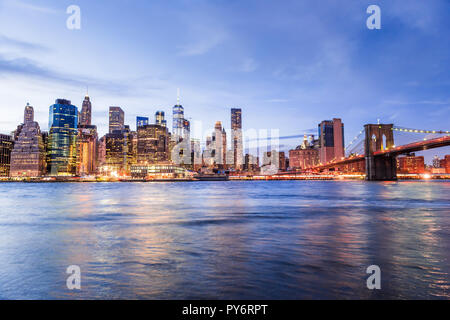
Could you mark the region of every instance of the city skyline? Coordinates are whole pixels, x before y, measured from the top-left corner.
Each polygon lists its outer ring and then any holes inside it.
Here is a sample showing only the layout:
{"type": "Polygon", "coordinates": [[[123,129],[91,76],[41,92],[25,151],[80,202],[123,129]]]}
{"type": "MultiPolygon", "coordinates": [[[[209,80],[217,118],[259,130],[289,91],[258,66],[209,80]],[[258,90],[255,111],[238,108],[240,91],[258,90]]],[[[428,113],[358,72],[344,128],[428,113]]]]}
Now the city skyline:
{"type": "MultiPolygon", "coordinates": [[[[236,3],[232,5],[240,13],[234,14],[221,3],[199,2],[196,6],[183,1],[169,7],[160,2],[136,2],[119,10],[120,6],[108,6],[81,1],[82,24],[80,30],[68,30],[65,26],[67,3],[55,4],[45,0],[33,5],[26,1],[1,1],[0,22],[1,27],[0,76],[0,108],[4,115],[0,121],[1,132],[7,133],[19,123],[23,105],[28,101],[36,108],[36,121],[48,131],[45,110],[57,97],[64,97],[80,107],[88,84],[93,107],[92,118],[100,134],[106,133],[107,120],[104,116],[109,106],[118,105],[126,109],[125,123],[133,124],[137,115],[152,117],[158,109],[169,115],[176,100],[176,88],[181,88],[182,104],[192,119],[199,119],[212,128],[218,119],[228,131],[228,108],[243,107],[248,115],[244,126],[248,128],[280,128],[280,135],[290,135],[313,129],[324,119],[341,118],[346,124],[345,140],[350,141],[364,123],[391,122],[404,126],[445,129],[450,112],[448,93],[448,42],[436,40],[448,34],[448,2],[434,1],[425,5],[417,0],[407,4],[382,1],[382,30],[368,30],[365,26],[367,1],[359,1],[345,7],[331,1],[319,6],[308,3],[288,2],[283,6],[272,4],[257,6],[256,2],[236,3]],[[145,41],[138,41],[132,30],[146,30],[145,41]],[[152,19],[135,19],[134,15],[148,14],[152,19]],[[251,19],[245,19],[250,10],[253,14],[251,19]],[[39,37],[39,32],[45,32],[46,38],[39,37]],[[178,23],[172,23],[171,14],[178,23]],[[165,12],[161,17],[154,13],[165,12]]],[[[295,147],[297,140],[288,147],[295,147]]]]}

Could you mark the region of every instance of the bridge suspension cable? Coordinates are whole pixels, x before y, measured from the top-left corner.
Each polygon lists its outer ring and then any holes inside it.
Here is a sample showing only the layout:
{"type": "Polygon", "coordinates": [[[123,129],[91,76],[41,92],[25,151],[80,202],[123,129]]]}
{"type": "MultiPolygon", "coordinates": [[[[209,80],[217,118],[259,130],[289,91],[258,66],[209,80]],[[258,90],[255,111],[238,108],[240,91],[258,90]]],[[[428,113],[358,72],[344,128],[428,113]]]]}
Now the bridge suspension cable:
{"type": "Polygon", "coordinates": [[[418,133],[422,133],[441,134],[450,134],[450,131],[438,130],[427,130],[415,129],[399,127],[393,127],[392,130],[401,132],[418,133]]]}
{"type": "Polygon", "coordinates": [[[355,136],[353,140],[346,146],[344,150],[347,151],[353,144],[354,143],[357,141],[364,132],[364,129],[360,131],[357,136],[355,136]]]}

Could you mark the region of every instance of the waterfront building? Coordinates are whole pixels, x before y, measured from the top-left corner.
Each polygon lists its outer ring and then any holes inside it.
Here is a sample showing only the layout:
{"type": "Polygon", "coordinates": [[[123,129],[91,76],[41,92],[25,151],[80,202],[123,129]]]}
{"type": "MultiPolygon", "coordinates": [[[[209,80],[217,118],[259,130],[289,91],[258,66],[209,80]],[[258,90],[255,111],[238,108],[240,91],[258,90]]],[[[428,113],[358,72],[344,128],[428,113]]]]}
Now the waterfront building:
{"type": "Polygon", "coordinates": [[[422,156],[415,156],[413,153],[412,155],[406,156],[401,156],[397,157],[397,165],[398,173],[409,174],[420,174],[425,173],[425,166],[424,157],[422,156]]]}
{"type": "Polygon", "coordinates": [[[155,124],[159,125],[163,127],[167,127],[167,121],[165,119],[165,112],[163,111],[156,111],[155,116],[155,124]]]}
{"type": "Polygon", "coordinates": [[[150,118],[146,117],[137,116],[136,121],[136,130],[140,127],[144,126],[149,124],[149,119],[150,118]]]}
{"type": "Polygon", "coordinates": [[[8,177],[10,174],[11,152],[12,152],[13,144],[13,140],[11,136],[10,135],[0,134],[0,177],[8,177]]]}
{"type": "Polygon", "coordinates": [[[78,128],[77,149],[77,175],[81,176],[92,175],[96,173],[97,169],[97,138],[98,140],[97,131],[97,127],[92,125],[83,125],[78,128]]]}
{"type": "Polygon", "coordinates": [[[175,179],[192,178],[191,174],[183,167],[167,163],[160,163],[158,164],[136,164],[131,166],[131,175],[133,178],[148,179],[175,179]]]}
{"type": "Polygon", "coordinates": [[[53,176],[68,176],[76,174],[77,154],[77,140],[78,132],[77,128],[78,120],[78,110],[76,106],[72,105],[70,100],[62,99],[57,99],[55,104],[51,105],[49,111],[49,129],[47,163],[48,169],[48,173],[53,176]]]}
{"type": "Polygon", "coordinates": [[[445,167],[446,173],[450,173],[450,155],[445,155],[444,159],[445,161],[445,167]]]}
{"type": "Polygon", "coordinates": [[[120,131],[124,130],[125,127],[124,122],[124,112],[120,107],[116,106],[113,106],[109,107],[109,133],[111,134],[115,131],[120,131]]]}
{"type": "Polygon", "coordinates": [[[82,103],[82,107],[79,120],[79,126],[89,126],[91,125],[92,113],[92,105],[90,99],[88,95],[86,95],[82,103]]]}
{"type": "Polygon", "coordinates": [[[169,160],[169,136],[167,128],[162,126],[153,124],[154,125],[148,125],[138,128],[137,135],[137,164],[152,164],[169,160]]]}
{"type": "Polygon", "coordinates": [[[46,165],[45,156],[45,147],[43,135],[40,130],[39,124],[34,121],[34,112],[33,107],[28,104],[26,105],[24,115],[24,122],[21,126],[20,132],[17,137],[11,153],[11,165],[10,176],[15,177],[33,177],[42,176],[45,172],[45,163],[46,165]]]}
{"type": "Polygon", "coordinates": [[[239,108],[231,108],[231,144],[233,155],[233,161],[232,165],[235,170],[241,170],[244,163],[243,158],[243,147],[242,124],[242,110],[239,108]]]}
{"type": "Polygon", "coordinates": [[[124,176],[129,175],[130,171],[131,161],[133,156],[132,143],[132,136],[130,133],[129,126],[125,126],[124,130],[116,130],[111,133],[107,134],[105,138],[105,155],[106,169],[102,170],[109,175],[117,175],[124,176]]]}
{"type": "Polygon", "coordinates": [[[345,157],[344,136],[344,125],[340,119],[336,118],[332,120],[327,120],[323,121],[318,125],[319,143],[320,148],[319,151],[319,155],[320,163],[325,164],[333,160],[339,160],[345,157]]]}

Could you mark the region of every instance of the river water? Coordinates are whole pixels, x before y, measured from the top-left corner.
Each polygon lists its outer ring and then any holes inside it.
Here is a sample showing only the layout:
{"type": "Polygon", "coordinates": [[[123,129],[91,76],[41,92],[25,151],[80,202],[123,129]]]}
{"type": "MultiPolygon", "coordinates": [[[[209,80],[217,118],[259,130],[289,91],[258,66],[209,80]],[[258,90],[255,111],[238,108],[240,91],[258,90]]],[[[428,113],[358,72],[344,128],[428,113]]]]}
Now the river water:
{"type": "Polygon", "coordinates": [[[0,299],[384,299],[401,298],[450,299],[450,181],[413,181],[381,183],[358,181],[230,181],[224,182],[129,183],[0,183],[0,299]],[[381,271],[381,290],[368,290],[366,267],[377,264],[381,271]],[[81,290],[68,290],[66,268],[75,264],[81,269],[81,290]]]}

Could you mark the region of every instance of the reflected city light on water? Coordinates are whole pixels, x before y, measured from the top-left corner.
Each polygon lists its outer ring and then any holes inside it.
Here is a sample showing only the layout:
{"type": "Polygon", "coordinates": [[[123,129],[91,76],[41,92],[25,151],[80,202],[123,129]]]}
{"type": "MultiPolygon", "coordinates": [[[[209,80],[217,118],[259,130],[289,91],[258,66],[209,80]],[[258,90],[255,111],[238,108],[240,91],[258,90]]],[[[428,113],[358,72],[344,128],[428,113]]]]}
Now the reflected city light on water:
{"type": "Polygon", "coordinates": [[[222,299],[377,298],[449,298],[450,206],[450,183],[445,181],[372,183],[360,181],[232,181],[228,182],[172,183],[70,183],[34,184],[8,183],[0,184],[1,203],[0,222],[0,298],[49,299],[85,298],[96,299],[222,299]],[[80,265],[82,276],[82,290],[74,292],[66,288],[66,268],[70,265],[80,265]],[[368,290],[366,286],[366,267],[374,264],[380,266],[382,274],[382,290],[368,290]]]}

